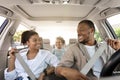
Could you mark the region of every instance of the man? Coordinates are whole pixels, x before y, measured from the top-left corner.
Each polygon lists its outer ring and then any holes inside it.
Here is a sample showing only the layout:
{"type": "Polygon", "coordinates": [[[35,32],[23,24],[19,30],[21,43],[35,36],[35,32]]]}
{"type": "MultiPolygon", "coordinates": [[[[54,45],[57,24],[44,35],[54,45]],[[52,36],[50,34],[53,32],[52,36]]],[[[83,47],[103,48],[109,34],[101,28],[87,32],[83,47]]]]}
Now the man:
{"type": "Polygon", "coordinates": [[[77,31],[78,37],[78,43],[77,43],[74,45],[70,47],[69,48],[65,53],[61,61],[56,69],[56,74],[59,76],[63,76],[68,80],[96,80],[98,79],[102,68],[104,64],[110,57],[114,50],[112,50],[112,48],[116,50],[120,49],[120,41],[116,40],[112,40],[110,39],[107,41],[108,43],[111,47],[108,46],[106,50],[104,51],[102,55],[95,63],[92,68],[88,73],[86,76],[81,73],[80,72],[82,68],[83,68],[90,58],[92,58],[92,57],[97,49],[99,48],[101,44],[98,44],[94,37],[95,32],[95,28],[93,22],[89,20],[85,20],[81,21],[78,25],[77,31]]]}

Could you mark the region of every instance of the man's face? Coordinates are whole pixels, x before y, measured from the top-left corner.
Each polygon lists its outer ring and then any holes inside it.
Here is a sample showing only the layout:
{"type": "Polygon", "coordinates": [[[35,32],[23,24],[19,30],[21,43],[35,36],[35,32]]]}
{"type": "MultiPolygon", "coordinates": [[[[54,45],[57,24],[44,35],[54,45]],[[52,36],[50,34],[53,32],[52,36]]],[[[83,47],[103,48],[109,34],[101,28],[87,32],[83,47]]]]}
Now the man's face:
{"type": "Polygon", "coordinates": [[[78,25],[77,31],[78,37],[78,41],[81,43],[86,44],[92,39],[94,35],[93,28],[90,28],[87,24],[83,23],[82,23],[78,25]]]}

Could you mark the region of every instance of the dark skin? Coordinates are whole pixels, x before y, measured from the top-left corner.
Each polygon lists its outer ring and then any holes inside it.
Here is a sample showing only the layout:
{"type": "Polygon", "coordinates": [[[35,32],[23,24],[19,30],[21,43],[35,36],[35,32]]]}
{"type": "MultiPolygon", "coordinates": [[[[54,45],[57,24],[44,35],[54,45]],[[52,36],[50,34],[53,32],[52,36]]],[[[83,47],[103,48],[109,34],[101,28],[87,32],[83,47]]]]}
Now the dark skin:
{"type": "MultiPolygon", "coordinates": [[[[90,45],[89,46],[95,45],[94,30],[94,28],[90,28],[87,24],[83,23],[79,25],[78,24],[77,32],[78,36],[78,40],[81,44],[82,43],[86,45],[90,45]]],[[[65,76],[64,77],[68,79],[66,80],[88,80],[88,77],[84,75],[77,70],[71,68],[61,67],[57,67],[56,70],[57,75],[61,76],[65,76]]]]}
{"type": "Polygon", "coordinates": [[[114,39],[116,40],[110,39],[107,40],[108,45],[110,45],[113,49],[118,50],[120,49],[120,40],[114,39]]]}
{"type": "MultiPolygon", "coordinates": [[[[83,23],[79,25],[77,29],[78,36],[78,40],[81,44],[82,43],[86,45],[90,45],[89,46],[95,45],[94,30],[94,28],[90,28],[87,24],[83,23]]],[[[62,67],[57,67],[56,70],[56,72],[58,75],[66,77],[68,80],[88,80],[87,76],[84,75],[78,71],[74,69],[62,67]]],[[[108,45],[110,45],[113,49],[117,50],[120,49],[120,40],[116,40],[108,39],[107,41],[108,45]]]]}
{"type": "MultiPolygon", "coordinates": [[[[94,32],[94,28],[90,28],[87,24],[83,23],[81,24],[79,24],[77,29],[78,39],[79,43],[84,43],[82,44],[89,45],[90,46],[95,45],[95,41],[94,34],[95,30],[94,32]]],[[[84,75],[77,70],[71,68],[65,67],[57,67],[55,72],[57,72],[55,73],[59,76],[63,76],[68,80],[88,80],[88,77],[84,75]]],[[[107,41],[108,45],[110,45],[113,49],[117,50],[120,49],[120,40],[116,40],[108,39],[107,41]]],[[[39,80],[44,80],[42,79],[43,77],[39,80]]]]}
{"type": "MultiPolygon", "coordinates": [[[[54,72],[55,68],[56,67],[50,67],[46,69],[47,75],[48,75],[54,72]]],[[[43,80],[45,76],[45,73],[41,73],[40,78],[39,76],[38,80],[43,80]]]]}
{"type": "MultiPolygon", "coordinates": [[[[27,46],[28,44],[29,50],[27,54],[28,61],[29,60],[34,59],[36,56],[41,45],[40,43],[39,36],[38,35],[34,35],[30,37],[30,39],[26,42],[27,46]]],[[[17,51],[17,49],[13,48],[12,48],[9,53],[10,57],[8,64],[8,70],[7,71],[9,72],[14,70],[15,68],[15,61],[16,57],[15,54],[17,51]]]]}
{"type": "MultiPolygon", "coordinates": [[[[63,76],[68,80],[88,80],[88,78],[84,75],[78,71],[74,69],[70,68],[62,67],[57,67],[56,70],[57,75],[59,76],[63,76]]],[[[88,45],[94,45],[94,40],[95,42],[94,36],[94,32],[92,28],[89,28],[86,24],[85,26],[84,24],[85,28],[80,28],[84,25],[82,25],[78,26],[78,30],[77,28],[79,42],[81,42],[88,45]],[[81,37],[82,35],[82,38],[79,39],[79,37],[81,37]]],[[[44,80],[42,78],[44,77],[42,77],[41,80],[44,80]]],[[[44,73],[43,74],[44,76],[44,73]]]]}

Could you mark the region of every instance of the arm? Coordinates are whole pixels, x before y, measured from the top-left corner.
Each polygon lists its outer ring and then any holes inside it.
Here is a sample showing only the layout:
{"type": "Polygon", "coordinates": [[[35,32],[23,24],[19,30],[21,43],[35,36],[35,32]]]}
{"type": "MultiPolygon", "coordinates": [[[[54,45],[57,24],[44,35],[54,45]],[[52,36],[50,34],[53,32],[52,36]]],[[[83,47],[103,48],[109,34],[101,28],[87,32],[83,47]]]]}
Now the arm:
{"type": "MultiPolygon", "coordinates": [[[[90,76],[90,74],[86,76],[80,73],[80,68],[79,70],[77,69],[72,69],[76,67],[73,66],[77,66],[75,64],[80,64],[81,62],[79,58],[80,57],[77,58],[76,56],[81,56],[77,54],[79,53],[82,54],[78,51],[73,51],[77,49],[76,48],[75,46],[71,48],[70,48],[67,50],[62,58],[61,62],[60,62],[58,67],[55,69],[57,70],[55,70],[57,75],[59,76],[63,76],[69,80],[97,80],[97,78],[91,74],[90,76]],[[76,63],[76,60],[79,60],[79,63],[76,63]]],[[[77,67],[81,67],[82,66],[78,65],[77,67]]]]}
{"type": "Polygon", "coordinates": [[[48,65],[56,67],[58,65],[59,61],[57,57],[51,53],[49,52],[46,57],[45,61],[48,65]]]}
{"type": "MultiPolygon", "coordinates": [[[[56,56],[49,52],[48,53],[46,57],[45,62],[45,63],[49,65],[48,66],[46,70],[46,74],[48,75],[54,72],[54,70],[57,65],[59,61],[56,56]]],[[[43,80],[45,76],[46,76],[44,70],[43,73],[41,73],[38,79],[39,80],[43,80]]]]}
{"type": "Polygon", "coordinates": [[[44,80],[45,76],[49,75],[50,74],[54,73],[55,67],[50,67],[46,69],[44,69],[43,73],[41,73],[38,79],[39,80],[44,80]]]}
{"type": "Polygon", "coordinates": [[[56,70],[56,74],[59,76],[63,76],[68,80],[88,80],[88,78],[84,75],[80,73],[80,72],[76,70],[71,68],[61,67],[57,67],[56,70]]]}
{"type": "Polygon", "coordinates": [[[13,48],[12,48],[9,53],[10,57],[8,60],[8,67],[5,71],[4,73],[5,77],[5,80],[11,80],[15,79],[17,75],[15,69],[15,60],[16,58],[14,54],[16,50],[13,48]]]}
{"type": "Polygon", "coordinates": [[[62,58],[61,63],[60,61],[59,65],[55,70],[56,75],[65,77],[67,80],[87,80],[87,77],[80,73],[79,70],[73,69],[72,66],[75,66],[75,54],[73,50],[73,46],[72,48],[69,48],[65,53],[62,58]]]}

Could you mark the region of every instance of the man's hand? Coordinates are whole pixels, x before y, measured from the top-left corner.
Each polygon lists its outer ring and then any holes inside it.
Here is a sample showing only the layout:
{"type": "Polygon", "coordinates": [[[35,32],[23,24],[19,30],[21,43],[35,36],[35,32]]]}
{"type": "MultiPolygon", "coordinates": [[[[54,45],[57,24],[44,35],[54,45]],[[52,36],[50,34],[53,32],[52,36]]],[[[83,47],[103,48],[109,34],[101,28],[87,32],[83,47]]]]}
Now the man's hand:
{"type": "Polygon", "coordinates": [[[114,39],[115,40],[111,39],[108,39],[107,42],[113,49],[118,50],[120,49],[120,40],[114,39]]]}

